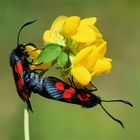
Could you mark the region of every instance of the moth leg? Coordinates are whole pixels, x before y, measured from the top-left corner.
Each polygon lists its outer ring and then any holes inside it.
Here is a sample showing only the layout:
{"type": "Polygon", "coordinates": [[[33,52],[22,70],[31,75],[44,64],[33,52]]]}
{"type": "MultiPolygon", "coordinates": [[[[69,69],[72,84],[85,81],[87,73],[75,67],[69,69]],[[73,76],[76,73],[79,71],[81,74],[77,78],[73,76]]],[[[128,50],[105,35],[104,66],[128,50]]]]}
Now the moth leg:
{"type": "Polygon", "coordinates": [[[93,83],[91,81],[90,84],[94,89],[92,90],[89,91],[97,91],[98,90],[95,85],[91,84],[93,83]]]}

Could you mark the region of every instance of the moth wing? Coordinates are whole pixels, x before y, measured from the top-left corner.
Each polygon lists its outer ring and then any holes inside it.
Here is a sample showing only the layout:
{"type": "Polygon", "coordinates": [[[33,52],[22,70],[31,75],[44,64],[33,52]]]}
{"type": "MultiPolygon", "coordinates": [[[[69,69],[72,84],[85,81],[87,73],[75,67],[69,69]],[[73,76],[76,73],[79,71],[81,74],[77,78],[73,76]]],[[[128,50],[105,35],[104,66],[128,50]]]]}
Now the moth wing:
{"type": "Polygon", "coordinates": [[[44,82],[44,87],[47,92],[51,98],[58,100],[64,99],[63,98],[63,94],[65,90],[71,87],[71,86],[62,81],[61,80],[54,77],[47,77],[45,78],[43,84],[44,82]]]}
{"type": "Polygon", "coordinates": [[[18,93],[21,98],[25,101],[29,99],[31,93],[30,93],[26,87],[25,82],[23,78],[23,73],[24,75],[22,64],[20,60],[18,61],[17,61],[15,65],[13,67],[13,73],[16,86],[17,90],[18,93]]]}

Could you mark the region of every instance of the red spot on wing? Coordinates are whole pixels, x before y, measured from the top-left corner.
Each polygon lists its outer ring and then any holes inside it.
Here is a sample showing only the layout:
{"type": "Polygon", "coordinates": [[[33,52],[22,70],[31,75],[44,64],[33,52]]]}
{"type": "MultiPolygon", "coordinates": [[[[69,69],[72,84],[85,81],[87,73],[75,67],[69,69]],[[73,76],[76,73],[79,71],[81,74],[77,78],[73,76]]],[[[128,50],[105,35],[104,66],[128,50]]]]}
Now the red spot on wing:
{"type": "Polygon", "coordinates": [[[78,97],[81,101],[85,101],[89,100],[90,95],[85,93],[80,93],[79,95],[78,93],[78,97]]]}
{"type": "Polygon", "coordinates": [[[58,90],[64,90],[64,84],[62,82],[58,82],[54,85],[56,86],[58,90]]]}
{"type": "Polygon", "coordinates": [[[19,74],[23,73],[23,69],[21,61],[19,60],[15,65],[15,71],[19,74]]]}
{"type": "Polygon", "coordinates": [[[71,98],[72,96],[75,92],[74,88],[70,88],[66,90],[65,90],[63,94],[63,97],[66,98],[71,98]]]}
{"type": "Polygon", "coordinates": [[[19,79],[17,82],[17,87],[18,85],[19,90],[23,90],[22,89],[24,85],[24,80],[23,79],[19,79]]]}

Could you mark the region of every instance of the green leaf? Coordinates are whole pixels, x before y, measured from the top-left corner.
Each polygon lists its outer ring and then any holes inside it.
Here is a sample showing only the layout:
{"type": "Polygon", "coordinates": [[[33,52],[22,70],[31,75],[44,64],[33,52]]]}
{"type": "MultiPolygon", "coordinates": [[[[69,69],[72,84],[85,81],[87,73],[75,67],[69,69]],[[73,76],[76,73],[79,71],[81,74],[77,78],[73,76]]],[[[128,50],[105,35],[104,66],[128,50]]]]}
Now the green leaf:
{"type": "Polygon", "coordinates": [[[58,57],[57,60],[57,64],[62,67],[64,67],[68,61],[68,54],[66,52],[62,51],[61,52],[58,57]]]}
{"type": "Polygon", "coordinates": [[[46,46],[42,51],[35,61],[38,62],[49,62],[55,60],[57,58],[61,51],[61,49],[60,45],[54,44],[50,44],[46,46]]]}

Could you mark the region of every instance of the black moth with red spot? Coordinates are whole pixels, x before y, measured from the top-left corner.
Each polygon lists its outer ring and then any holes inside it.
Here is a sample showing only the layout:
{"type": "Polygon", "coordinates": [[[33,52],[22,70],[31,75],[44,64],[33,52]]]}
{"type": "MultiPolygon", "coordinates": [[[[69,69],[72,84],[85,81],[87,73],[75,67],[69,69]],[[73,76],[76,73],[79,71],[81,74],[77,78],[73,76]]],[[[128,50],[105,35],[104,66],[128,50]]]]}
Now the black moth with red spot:
{"type": "MultiPolygon", "coordinates": [[[[79,89],[70,85],[69,85],[61,80],[57,78],[49,76],[49,77],[42,78],[41,79],[37,73],[32,72],[25,75],[24,81],[26,81],[27,88],[31,90],[32,92],[37,93],[42,96],[46,98],[47,98],[59,101],[75,104],[82,105],[80,106],[85,107],[87,108],[96,106],[96,105],[101,103],[101,101],[100,97],[96,96],[95,94],[91,93],[91,90],[87,90],[79,89]]],[[[95,90],[97,90],[96,88],[95,90]]]]}
{"type": "MultiPolygon", "coordinates": [[[[28,83],[28,89],[30,89],[35,93],[37,93],[42,96],[46,98],[55,100],[63,102],[75,104],[80,105],[83,107],[88,108],[96,106],[98,103],[102,108],[113,120],[117,122],[124,128],[124,126],[122,122],[114,117],[103,107],[102,102],[120,102],[128,105],[132,107],[133,106],[130,102],[123,100],[103,100],[98,96],[97,96],[91,92],[97,90],[96,88],[93,90],[83,89],[79,89],[68,84],[57,78],[53,77],[45,77],[44,79],[40,78],[38,74],[32,72],[26,75],[24,80],[28,83]]],[[[73,84],[74,86],[74,83],[73,84]]]]}
{"type": "Polygon", "coordinates": [[[21,30],[26,26],[30,24],[31,24],[37,20],[35,20],[31,22],[28,22],[22,26],[20,30],[19,31],[17,41],[17,46],[12,52],[10,56],[10,64],[12,68],[14,78],[18,94],[21,98],[21,99],[27,103],[29,109],[32,111],[32,109],[31,104],[29,99],[31,94],[31,90],[28,89],[26,85],[26,82],[24,80],[24,75],[27,75],[25,74],[30,73],[29,66],[29,62],[27,60],[28,56],[29,57],[26,51],[25,50],[25,46],[28,45],[30,45],[34,46],[34,44],[30,43],[29,43],[25,45],[21,44],[19,44],[19,38],[21,30]]]}

